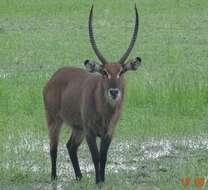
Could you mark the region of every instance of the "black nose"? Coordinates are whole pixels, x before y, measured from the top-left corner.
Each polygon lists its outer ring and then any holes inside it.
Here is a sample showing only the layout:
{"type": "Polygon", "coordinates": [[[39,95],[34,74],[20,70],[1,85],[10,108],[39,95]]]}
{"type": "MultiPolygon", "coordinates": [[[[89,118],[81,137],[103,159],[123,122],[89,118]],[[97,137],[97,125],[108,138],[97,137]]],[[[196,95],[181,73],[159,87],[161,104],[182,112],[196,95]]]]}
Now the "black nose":
{"type": "Polygon", "coordinates": [[[117,88],[113,89],[109,89],[109,92],[112,98],[115,99],[117,96],[119,92],[119,89],[115,89],[117,88]]]}

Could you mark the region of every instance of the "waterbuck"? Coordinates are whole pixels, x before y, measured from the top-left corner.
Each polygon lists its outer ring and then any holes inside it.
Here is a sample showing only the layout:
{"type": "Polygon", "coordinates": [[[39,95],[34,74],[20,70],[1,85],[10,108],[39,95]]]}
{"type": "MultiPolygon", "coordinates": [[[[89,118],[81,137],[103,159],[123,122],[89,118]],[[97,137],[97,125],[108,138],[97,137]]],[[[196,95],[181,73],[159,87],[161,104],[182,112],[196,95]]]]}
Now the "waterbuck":
{"type": "Polygon", "coordinates": [[[105,178],[105,168],[108,149],[111,142],[114,130],[121,113],[125,87],[124,78],[124,72],[131,70],[136,70],[141,63],[141,59],[138,57],[125,63],[135,43],[137,36],[139,24],[139,20],[136,5],[135,6],[135,13],[136,17],[135,22],[135,26],[132,38],[128,48],[119,61],[111,63],[106,60],[97,47],[93,33],[92,21],[93,17],[93,6],[92,4],[88,22],[89,36],[92,47],[101,64],[97,64],[95,61],[87,60],[84,63],[86,71],[82,69],[73,67],[65,67],[58,70],[51,78],[48,82],[43,91],[45,109],[46,113],[50,144],[51,170],[51,178],[56,180],[56,165],[58,141],[60,129],[63,122],[67,123],[71,128],[71,135],[69,140],[66,145],[74,170],[77,181],[82,178],[82,174],[80,170],[77,154],[78,147],[85,137],[90,150],[95,169],[96,183],[104,182],[105,178]],[[100,149],[97,148],[96,137],[101,137],[100,149]]]}

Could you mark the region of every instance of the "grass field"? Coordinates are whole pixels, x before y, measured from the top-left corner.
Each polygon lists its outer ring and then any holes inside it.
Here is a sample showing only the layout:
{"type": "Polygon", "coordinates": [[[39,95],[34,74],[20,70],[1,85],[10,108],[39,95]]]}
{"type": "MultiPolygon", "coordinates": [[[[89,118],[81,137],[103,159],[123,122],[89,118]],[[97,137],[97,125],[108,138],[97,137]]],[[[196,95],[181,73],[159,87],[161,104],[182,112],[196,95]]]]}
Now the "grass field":
{"type": "MultiPolygon", "coordinates": [[[[128,85],[123,113],[122,117],[118,125],[113,143],[110,149],[106,183],[102,185],[102,189],[144,189],[148,190],[203,189],[194,185],[194,178],[198,176],[208,176],[208,40],[207,36],[208,26],[208,0],[174,0],[170,1],[164,0],[136,1],[140,16],[140,29],[136,46],[129,57],[141,56],[143,62],[139,70],[126,75],[128,85]],[[180,180],[182,176],[191,176],[191,187],[182,187],[180,180]]],[[[99,188],[94,185],[94,173],[90,156],[86,145],[81,146],[80,153],[81,168],[85,176],[81,182],[77,183],[74,179],[71,164],[64,146],[69,136],[68,129],[63,128],[58,161],[58,170],[59,178],[57,183],[51,184],[50,179],[50,163],[48,151],[48,141],[42,99],[42,89],[49,77],[59,68],[64,65],[72,65],[83,68],[83,60],[96,58],[89,43],[87,28],[87,22],[91,1],[77,0],[43,0],[0,0],[0,189],[92,189],[99,188]]],[[[113,1],[95,0],[94,28],[98,45],[106,57],[110,60],[118,60],[129,43],[134,23],[133,1],[119,0],[113,1]]],[[[204,188],[208,190],[208,183],[204,188]]]]}

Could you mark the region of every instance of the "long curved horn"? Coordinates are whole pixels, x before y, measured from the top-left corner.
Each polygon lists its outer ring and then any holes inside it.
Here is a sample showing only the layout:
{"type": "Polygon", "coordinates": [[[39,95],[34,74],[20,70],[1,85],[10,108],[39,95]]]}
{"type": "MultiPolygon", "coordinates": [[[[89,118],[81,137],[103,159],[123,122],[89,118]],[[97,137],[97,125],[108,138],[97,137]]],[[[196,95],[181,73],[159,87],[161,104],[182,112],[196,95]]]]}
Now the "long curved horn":
{"type": "Polygon", "coordinates": [[[123,64],[124,64],[124,63],[128,57],[134,45],[137,38],[137,35],[139,27],[139,18],[137,8],[135,3],[135,17],[136,15],[135,20],[135,24],[134,31],[132,36],[131,41],[128,48],[121,58],[118,62],[118,63],[123,64]]]}
{"type": "Polygon", "coordinates": [[[107,61],[100,52],[97,47],[94,36],[93,31],[92,23],[93,13],[93,5],[92,5],[90,13],[88,22],[89,36],[91,45],[96,55],[100,61],[104,64],[108,63],[107,61]]]}

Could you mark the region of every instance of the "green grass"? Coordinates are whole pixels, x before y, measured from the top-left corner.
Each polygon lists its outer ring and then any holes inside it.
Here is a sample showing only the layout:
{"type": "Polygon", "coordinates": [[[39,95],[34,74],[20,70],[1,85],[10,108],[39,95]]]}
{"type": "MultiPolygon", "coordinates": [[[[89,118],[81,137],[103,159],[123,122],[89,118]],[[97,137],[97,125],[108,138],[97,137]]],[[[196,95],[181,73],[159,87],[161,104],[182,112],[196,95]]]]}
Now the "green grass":
{"type": "MultiPolygon", "coordinates": [[[[71,0],[65,1],[41,0],[0,0],[0,149],[1,153],[0,162],[0,184],[3,189],[9,188],[26,189],[46,186],[46,189],[50,188],[49,175],[49,157],[42,154],[42,148],[47,141],[47,130],[45,126],[45,122],[42,99],[42,88],[53,73],[63,65],[72,65],[83,68],[84,59],[97,59],[90,47],[87,30],[87,22],[91,1],[71,0]],[[40,142],[34,150],[18,148],[18,144],[24,144],[22,138],[31,143],[40,142]],[[23,170],[15,159],[29,161],[23,170]],[[31,168],[37,163],[41,169],[35,172],[31,168]],[[5,169],[6,160],[9,167],[5,169]]],[[[145,139],[150,137],[161,138],[169,136],[173,137],[196,136],[208,133],[208,63],[208,40],[207,36],[208,26],[208,2],[204,0],[199,1],[191,0],[176,0],[170,1],[160,0],[136,1],[140,16],[140,30],[136,45],[129,58],[141,56],[142,60],[142,66],[138,71],[125,74],[128,82],[124,110],[115,135],[116,139],[145,139]]],[[[128,45],[133,28],[133,22],[134,14],[133,9],[134,3],[124,0],[108,1],[100,0],[95,2],[94,28],[98,45],[105,56],[110,60],[115,61],[122,55],[128,45]]],[[[199,172],[195,170],[194,164],[198,162],[195,157],[182,163],[177,163],[179,167],[170,171],[169,175],[165,174],[162,182],[156,177],[151,178],[156,185],[162,189],[174,189],[168,185],[174,181],[165,182],[167,178],[173,174],[178,177],[189,174],[193,177],[197,175],[208,175],[203,171],[204,165],[199,166],[199,172]]],[[[138,189],[137,172],[128,173],[124,171],[118,174],[109,174],[109,179],[103,189],[138,189]]],[[[93,184],[94,180],[92,175],[79,184],[70,180],[66,183],[62,183],[63,189],[71,185],[75,189],[79,189],[83,186],[89,189],[94,188],[93,184]]],[[[63,135],[62,143],[66,142],[68,135],[66,131],[63,135]]],[[[176,164],[175,160],[171,160],[172,165],[176,164]]]]}

